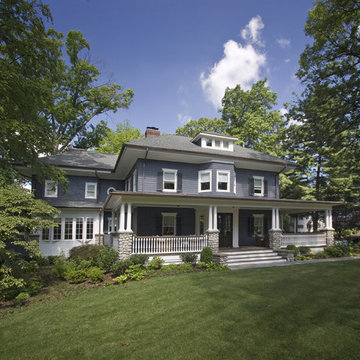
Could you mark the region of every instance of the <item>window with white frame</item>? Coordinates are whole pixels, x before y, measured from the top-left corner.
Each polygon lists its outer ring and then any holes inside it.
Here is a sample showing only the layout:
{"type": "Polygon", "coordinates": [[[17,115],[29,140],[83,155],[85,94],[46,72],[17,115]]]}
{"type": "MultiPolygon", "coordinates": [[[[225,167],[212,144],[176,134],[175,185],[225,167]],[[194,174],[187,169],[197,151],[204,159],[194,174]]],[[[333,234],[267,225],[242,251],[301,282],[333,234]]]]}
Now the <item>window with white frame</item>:
{"type": "Polygon", "coordinates": [[[58,185],[56,181],[50,180],[45,180],[45,187],[44,196],[47,197],[57,197],[58,195],[58,185]]]}
{"type": "Polygon", "coordinates": [[[173,192],[177,191],[177,170],[167,169],[163,169],[163,191],[169,192],[173,192]]]}
{"type": "Polygon", "coordinates": [[[83,218],[76,218],[76,229],[75,238],[76,240],[80,240],[83,239],[83,218]]]}
{"type": "Polygon", "coordinates": [[[62,238],[62,228],[61,219],[59,218],[55,220],[56,225],[52,228],[53,234],[53,240],[61,240],[62,238]]]}
{"type": "Polygon", "coordinates": [[[204,171],[199,171],[198,180],[198,191],[201,192],[206,192],[211,191],[211,174],[212,174],[211,170],[202,170],[204,171]]]}
{"type": "Polygon", "coordinates": [[[96,199],[97,195],[97,183],[89,182],[87,182],[85,188],[85,198],[88,199],[96,199]]]}
{"type": "Polygon", "coordinates": [[[254,224],[254,235],[257,236],[263,236],[264,230],[264,214],[253,214],[254,224]]]}
{"type": "Polygon", "coordinates": [[[220,170],[218,170],[217,173],[217,191],[229,192],[230,190],[230,171],[220,170]]]}
{"type": "Polygon", "coordinates": [[[233,151],[233,141],[219,138],[207,138],[203,137],[201,140],[201,146],[204,147],[211,147],[216,149],[229,151],[233,151]]]}
{"type": "Polygon", "coordinates": [[[89,217],[85,218],[81,217],[65,217],[63,218],[59,218],[55,220],[56,225],[49,229],[42,229],[42,240],[48,241],[51,240],[57,241],[62,240],[92,240],[94,236],[94,218],[89,217]]]}
{"type": "Polygon", "coordinates": [[[254,196],[264,196],[264,179],[263,177],[255,176],[253,177],[254,189],[254,196]]]}
{"type": "Polygon", "coordinates": [[[88,240],[93,239],[93,233],[94,223],[94,219],[92,218],[86,218],[86,239],[88,240]]]}
{"type": "Polygon", "coordinates": [[[162,213],[162,235],[176,235],[176,213],[162,213]]]}

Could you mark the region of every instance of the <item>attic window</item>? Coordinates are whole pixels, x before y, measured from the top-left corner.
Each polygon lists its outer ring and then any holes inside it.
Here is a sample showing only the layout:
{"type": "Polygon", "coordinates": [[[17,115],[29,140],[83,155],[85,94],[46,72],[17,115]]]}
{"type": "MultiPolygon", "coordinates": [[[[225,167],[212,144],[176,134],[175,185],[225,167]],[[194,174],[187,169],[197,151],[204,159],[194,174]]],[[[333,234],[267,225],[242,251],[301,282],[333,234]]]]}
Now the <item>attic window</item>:
{"type": "Polygon", "coordinates": [[[201,140],[201,146],[207,148],[212,148],[220,150],[229,151],[233,151],[233,141],[226,140],[221,138],[222,137],[213,137],[215,138],[209,137],[202,137],[201,140]]]}
{"type": "Polygon", "coordinates": [[[212,139],[206,139],[206,146],[208,147],[212,147],[212,139]]]}

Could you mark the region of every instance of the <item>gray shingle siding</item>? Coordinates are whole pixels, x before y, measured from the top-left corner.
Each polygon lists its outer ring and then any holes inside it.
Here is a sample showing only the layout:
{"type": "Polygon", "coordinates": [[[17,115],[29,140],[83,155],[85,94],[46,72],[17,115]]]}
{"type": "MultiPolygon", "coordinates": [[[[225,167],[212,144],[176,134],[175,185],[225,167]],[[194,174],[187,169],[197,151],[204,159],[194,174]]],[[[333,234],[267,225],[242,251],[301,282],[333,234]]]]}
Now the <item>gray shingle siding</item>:
{"type": "Polygon", "coordinates": [[[93,207],[102,206],[107,196],[107,189],[111,187],[115,188],[117,190],[124,190],[124,182],[119,180],[109,180],[99,179],[95,177],[81,176],[67,176],[68,184],[66,192],[61,184],[58,184],[58,195],[56,198],[48,197],[44,197],[44,186],[40,182],[33,178],[33,189],[36,198],[45,199],[50,205],[61,207],[93,207]],[[85,199],[85,187],[86,182],[90,182],[97,183],[97,199],[85,199]]]}
{"type": "Polygon", "coordinates": [[[203,164],[190,164],[173,162],[150,160],[146,160],[145,168],[144,185],[143,180],[144,159],[137,162],[138,184],[138,192],[159,193],[158,184],[158,177],[164,168],[178,170],[178,174],[182,175],[182,188],[181,193],[186,194],[193,194],[206,196],[241,197],[247,197],[251,196],[249,186],[249,180],[256,176],[262,176],[267,185],[267,197],[274,198],[279,198],[278,181],[278,177],[276,173],[243,169],[235,169],[233,163],[225,162],[213,161],[203,164]],[[198,192],[198,172],[203,170],[212,170],[212,191],[206,192],[198,192]],[[221,192],[217,191],[217,170],[226,170],[230,172],[230,181],[229,192],[221,192]],[[236,194],[234,194],[234,181],[236,173],[236,194]]]}

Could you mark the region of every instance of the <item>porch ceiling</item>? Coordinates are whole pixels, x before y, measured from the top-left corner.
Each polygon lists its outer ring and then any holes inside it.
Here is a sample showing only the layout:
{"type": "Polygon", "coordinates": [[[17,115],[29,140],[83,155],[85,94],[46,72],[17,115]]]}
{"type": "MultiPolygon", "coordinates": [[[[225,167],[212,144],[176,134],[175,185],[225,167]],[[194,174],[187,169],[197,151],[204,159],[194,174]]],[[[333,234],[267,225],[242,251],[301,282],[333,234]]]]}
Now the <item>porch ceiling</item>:
{"type": "Polygon", "coordinates": [[[228,198],[213,196],[205,196],[181,194],[148,193],[130,192],[111,192],[104,205],[105,210],[117,210],[123,202],[134,205],[151,206],[204,206],[215,205],[223,207],[229,207],[243,209],[262,209],[269,210],[273,208],[278,208],[283,211],[289,213],[307,212],[311,211],[332,209],[332,207],[342,205],[342,202],[317,201],[285,199],[251,198],[242,198],[236,197],[228,198]]]}

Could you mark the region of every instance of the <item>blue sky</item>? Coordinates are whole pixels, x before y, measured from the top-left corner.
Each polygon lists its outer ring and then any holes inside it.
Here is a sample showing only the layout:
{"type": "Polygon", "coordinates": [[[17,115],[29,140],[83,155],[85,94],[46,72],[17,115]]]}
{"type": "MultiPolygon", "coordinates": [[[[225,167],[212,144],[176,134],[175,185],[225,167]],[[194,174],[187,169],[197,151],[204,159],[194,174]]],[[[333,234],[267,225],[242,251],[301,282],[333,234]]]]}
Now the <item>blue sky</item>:
{"type": "Polygon", "coordinates": [[[130,1],[116,0],[45,0],[49,5],[54,19],[53,28],[66,34],[70,30],[80,30],[90,44],[90,59],[102,72],[102,81],[110,80],[135,91],[135,98],[129,109],[103,115],[97,119],[107,120],[110,127],[115,128],[116,123],[128,120],[133,127],[137,127],[144,133],[146,126],[157,126],[163,132],[174,133],[177,127],[182,126],[190,119],[221,117],[218,111],[225,86],[234,87],[237,83],[246,90],[256,81],[267,76],[270,89],[278,94],[278,109],[283,108],[283,103],[293,100],[292,91],[301,92],[301,87],[294,75],[298,68],[298,59],[305,46],[311,39],[305,37],[304,28],[308,10],[313,7],[311,0],[191,0],[134,0],[130,1]]]}

